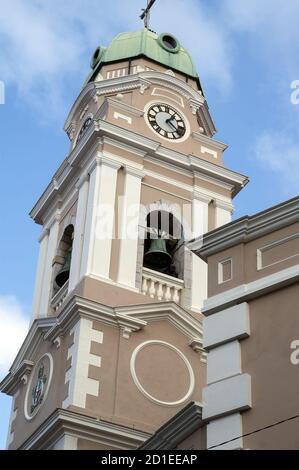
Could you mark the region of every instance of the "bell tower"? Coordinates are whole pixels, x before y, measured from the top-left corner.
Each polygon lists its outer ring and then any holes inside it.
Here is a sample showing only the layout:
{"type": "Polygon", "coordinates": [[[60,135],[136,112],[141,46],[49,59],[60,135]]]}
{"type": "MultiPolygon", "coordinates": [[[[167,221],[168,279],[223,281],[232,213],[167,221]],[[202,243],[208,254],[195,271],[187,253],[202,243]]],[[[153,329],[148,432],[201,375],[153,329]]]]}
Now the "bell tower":
{"type": "Polygon", "coordinates": [[[186,248],[186,242],[231,220],[232,199],[247,182],[246,177],[224,167],[223,153],[228,146],[214,139],[215,128],[192,58],[176,37],[168,33],[157,34],[145,28],[136,32],[118,34],[107,47],[98,47],[92,57],[90,73],[66,120],[65,128],[70,140],[69,152],[31,212],[31,218],[42,227],[31,326],[26,339],[1,387],[2,391],[13,397],[11,421],[8,434],[8,449],[133,449],[138,447],[160,426],[191,401],[201,402],[201,392],[205,384],[205,356],[202,345],[201,308],[207,293],[207,271],[205,263],[186,248]]]}

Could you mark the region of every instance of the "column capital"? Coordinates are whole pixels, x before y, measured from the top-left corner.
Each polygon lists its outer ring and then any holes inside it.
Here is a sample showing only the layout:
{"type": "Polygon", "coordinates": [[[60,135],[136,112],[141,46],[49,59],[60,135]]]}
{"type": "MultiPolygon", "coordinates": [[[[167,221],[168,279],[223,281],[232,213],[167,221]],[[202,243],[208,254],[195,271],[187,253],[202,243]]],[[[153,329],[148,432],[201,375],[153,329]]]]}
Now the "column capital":
{"type": "Polygon", "coordinates": [[[214,202],[214,206],[217,208],[223,209],[229,212],[234,212],[234,207],[232,203],[228,201],[226,201],[219,199],[215,199],[214,202]]]}
{"type": "Polygon", "coordinates": [[[49,235],[49,228],[45,227],[44,227],[38,239],[38,242],[41,243],[47,235],[48,237],[49,235]]]}
{"type": "Polygon", "coordinates": [[[89,176],[90,176],[88,171],[87,171],[83,173],[78,180],[75,186],[77,191],[81,190],[80,189],[87,180],[88,182],[89,176]]]}
{"type": "Polygon", "coordinates": [[[87,172],[90,176],[92,172],[93,172],[95,168],[104,165],[110,167],[116,170],[120,169],[123,165],[119,162],[110,158],[102,156],[103,155],[98,155],[93,160],[88,168],[87,172]]]}
{"type": "Polygon", "coordinates": [[[55,223],[60,222],[61,218],[61,211],[59,210],[57,210],[52,217],[47,223],[44,227],[44,230],[47,230],[48,232],[52,229],[51,228],[55,223]]]}
{"type": "Polygon", "coordinates": [[[143,179],[145,175],[145,172],[140,168],[129,166],[125,165],[127,166],[124,166],[124,170],[125,174],[132,175],[130,176],[134,176],[137,178],[143,179]]]}
{"type": "Polygon", "coordinates": [[[196,200],[203,202],[207,204],[209,204],[212,200],[213,198],[209,195],[196,190],[193,193],[193,199],[196,200]]]}

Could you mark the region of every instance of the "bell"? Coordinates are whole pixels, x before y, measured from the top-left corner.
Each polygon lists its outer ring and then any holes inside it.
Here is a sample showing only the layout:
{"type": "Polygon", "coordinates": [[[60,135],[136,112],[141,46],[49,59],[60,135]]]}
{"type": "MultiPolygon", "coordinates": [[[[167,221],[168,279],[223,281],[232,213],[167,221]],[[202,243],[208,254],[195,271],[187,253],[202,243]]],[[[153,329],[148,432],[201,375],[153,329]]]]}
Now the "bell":
{"type": "Polygon", "coordinates": [[[65,261],[63,266],[61,270],[57,275],[55,281],[59,288],[60,288],[66,283],[69,278],[70,272],[70,268],[72,252],[72,249],[70,248],[66,255],[65,261]]]}
{"type": "Polygon", "coordinates": [[[166,246],[166,240],[161,238],[156,239],[152,239],[149,250],[145,253],[144,258],[144,262],[145,266],[151,269],[163,272],[168,269],[172,261],[172,257],[168,252],[166,246]]]}

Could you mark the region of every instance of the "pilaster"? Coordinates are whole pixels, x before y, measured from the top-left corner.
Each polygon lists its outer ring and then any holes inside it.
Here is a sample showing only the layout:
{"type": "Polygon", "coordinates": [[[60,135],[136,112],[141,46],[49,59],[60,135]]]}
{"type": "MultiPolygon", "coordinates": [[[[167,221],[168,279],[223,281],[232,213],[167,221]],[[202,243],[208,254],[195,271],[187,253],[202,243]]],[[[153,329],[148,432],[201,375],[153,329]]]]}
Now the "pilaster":
{"type": "Polygon", "coordinates": [[[138,229],[140,206],[140,202],[141,184],[144,174],[141,169],[125,166],[125,186],[122,211],[120,245],[120,250],[118,276],[117,280],[119,284],[135,288],[137,263],[138,243],[138,229]]]}
{"type": "Polygon", "coordinates": [[[114,212],[116,192],[117,174],[122,164],[101,156],[96,158],[89,170],[90,177],[87,206],[87,211],[85,229],[80,277],[90,274],[103,278],[108,279],[110,269],[111,251],[114,223],[114,212]]]}

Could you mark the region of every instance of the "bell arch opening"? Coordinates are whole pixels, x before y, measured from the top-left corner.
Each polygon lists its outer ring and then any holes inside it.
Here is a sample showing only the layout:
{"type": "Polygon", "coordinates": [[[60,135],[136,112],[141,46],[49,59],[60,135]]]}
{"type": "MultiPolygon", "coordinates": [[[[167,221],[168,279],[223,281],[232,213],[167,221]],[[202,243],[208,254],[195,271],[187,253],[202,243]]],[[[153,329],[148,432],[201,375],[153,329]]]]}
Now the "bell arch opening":
{"type": "Polygon", "coordinates": [[[70,223],[65,229],[62,237],[59,243],[56,256],[54,262],[54,284],[53,288],[55,293],[66,284],[69,279],[72,254],[73,243],[74,233],[74,226],[70,223]]]}
{"type": "Polygon", "coordinates": [[[146,223],[144,244],[143,267],[169,275],[173,277],[183,279],[184,275],[184,233],[182,225],[172,213],[164,210],[154,210],[149,212],[146,218],[146,223]]]}

